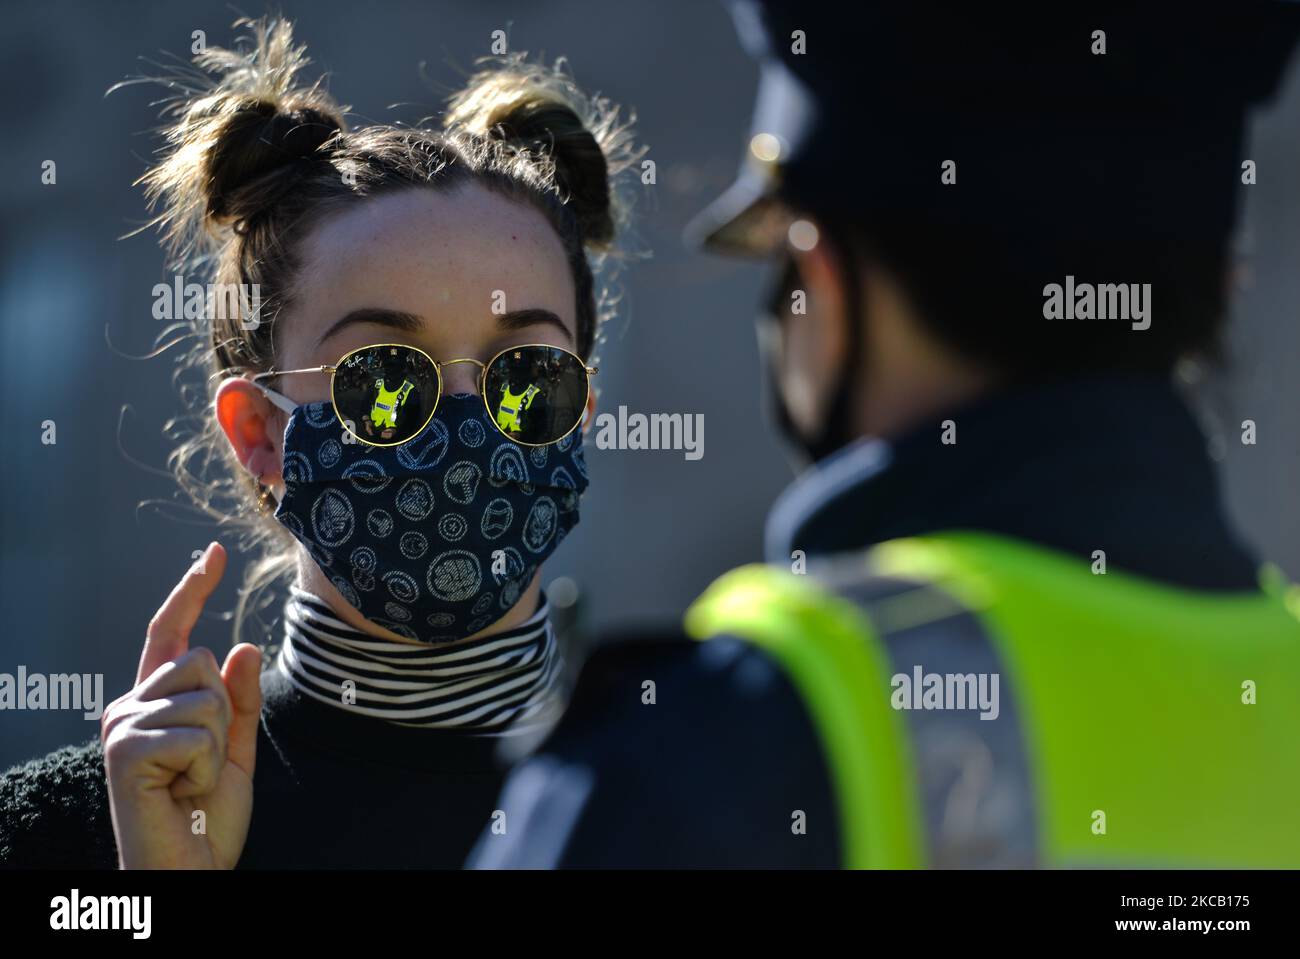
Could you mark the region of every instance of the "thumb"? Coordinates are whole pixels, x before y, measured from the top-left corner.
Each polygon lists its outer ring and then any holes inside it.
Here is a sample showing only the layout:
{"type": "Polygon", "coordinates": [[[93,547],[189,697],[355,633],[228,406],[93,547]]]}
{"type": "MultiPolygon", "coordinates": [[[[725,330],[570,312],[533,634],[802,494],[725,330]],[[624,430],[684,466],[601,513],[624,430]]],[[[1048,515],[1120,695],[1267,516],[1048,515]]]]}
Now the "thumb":
{"type": "Polygon", "coordinates": [[[260,676],[262,655],[260,647],[242,642],[230,651],[222,668],[222,676],[232,704],[232,719],[228,733],[228,759],[241,769],[251,780],[254,772],[257,736],[261,706],[260,676]]]}

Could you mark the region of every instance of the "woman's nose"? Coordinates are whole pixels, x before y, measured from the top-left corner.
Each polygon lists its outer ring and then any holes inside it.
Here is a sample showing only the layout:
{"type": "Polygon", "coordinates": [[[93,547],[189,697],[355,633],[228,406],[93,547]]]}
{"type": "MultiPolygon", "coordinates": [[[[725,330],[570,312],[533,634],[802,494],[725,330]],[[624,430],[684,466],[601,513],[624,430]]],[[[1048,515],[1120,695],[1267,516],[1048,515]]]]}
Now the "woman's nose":
{"type": "Polygon", "coordinates": [[[441,368],[443,392],[447,394],[477,394],[479,390],[479,380],[481,369],[477,364],[466,362],[443,363],[441,368]]]}

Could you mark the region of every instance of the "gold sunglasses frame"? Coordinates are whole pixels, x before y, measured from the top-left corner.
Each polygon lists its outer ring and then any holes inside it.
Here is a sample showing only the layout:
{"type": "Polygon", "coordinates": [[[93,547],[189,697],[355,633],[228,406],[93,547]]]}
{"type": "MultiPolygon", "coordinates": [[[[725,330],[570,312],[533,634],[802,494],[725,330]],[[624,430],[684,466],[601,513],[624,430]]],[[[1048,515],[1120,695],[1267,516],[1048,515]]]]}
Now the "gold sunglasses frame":
{"type": "Polygon", "coordinates": [[[559,442],[571,434],[584,422],[591,395],[591,376],[599,373],[599,368],[587,365],[578,355],[567,349],[550,344],[540,343],[515,344],[500,351],[485,362],[470,358],[458,358],[442,361],[434,360],[425,350],[403,343],[377,343],[360,347],[345,354],[334,364],[293,370],[269,370],[247,378],[261,389],[271,391],[258,380],[293,374],[330,373],[330,403],[342,428],[359,442],[378,448],[389,448],[404,445],[424,430],[435,415],[443,394],[442,366],[469,362],[480,367],[479,384],[479,395],[493,425],[501,435],[517,445],[528,447],[544,447],[559,442]],[[418,353],[431,363],[437,378],[437,395],[427,419],[406,439],[393,443],[376,443],[361,436],[354,430],[349,428],[340,411],[335,395],[335,375],[350,357],[362,352],[385,347],[396,347],[418,353]],[[511,436],[496,422],[486,396],[486,377],[489,367],[508,352],[530,347],[538,347],[563,352],[573,357],[585,372],[585,395],[582,404],[583,414],[564,435],[543,443],[526,443],[511,436]]]}

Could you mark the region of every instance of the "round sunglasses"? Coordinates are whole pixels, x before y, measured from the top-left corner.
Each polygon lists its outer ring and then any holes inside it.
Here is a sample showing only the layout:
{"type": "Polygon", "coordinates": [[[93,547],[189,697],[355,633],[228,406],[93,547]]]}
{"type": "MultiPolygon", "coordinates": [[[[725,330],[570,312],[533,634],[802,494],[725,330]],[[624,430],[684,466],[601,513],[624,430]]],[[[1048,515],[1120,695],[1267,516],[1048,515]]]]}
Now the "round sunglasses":
{"type": "Polygon", "coordinates": [[[523,446],[545,446],[565,438],[582,422],[590,394],[590,376],[599,372],[568,350],[543,344],[523,344],[504,349],[486,363],[469,357],[437,361],[418,348],[402,344],[376,344],[352,350],[334,365],[260,373],[248,378],[276,405],[290,414],[295,407],[293,401],[258,381],[291,374],[324,372],[331,374],[331,402],[342,427],[360,442],[377,447],[400,446],[421,432],[432,419],[442,393],[442,367],[462,362],[480,366],[479,389],[490,420],[505,437],[523,446]]]}

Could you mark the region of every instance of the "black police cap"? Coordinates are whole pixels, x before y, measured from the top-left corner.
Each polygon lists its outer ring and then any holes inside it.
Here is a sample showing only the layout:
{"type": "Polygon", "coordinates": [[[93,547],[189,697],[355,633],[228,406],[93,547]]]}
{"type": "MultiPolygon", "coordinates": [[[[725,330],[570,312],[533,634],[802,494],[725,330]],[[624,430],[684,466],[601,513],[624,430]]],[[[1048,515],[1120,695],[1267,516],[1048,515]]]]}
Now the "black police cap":
{"type": "Polygon", "coordinates": [[[1001,10],[969,3],[900,2],[817,5],[776,0],[734,0],[730,4],[743,45],[760,63],[760,83],[748,148],[737,182],[688,226],[688,240],[722,252],[765,254],[784,241],[788,208],[841,218],[894,212],[940,223],[979,223],[995,230],[1070,229],[1095,235],[1118,229],[1172,235],[1188,229],[1226,233],[1231,227],[1240,173],[1242,127],[1247,108],[1273,95],[1300,30],[1300,4],[1278,2],[1199,4],[1114,3],[1044,4],[1001,10]]]}

